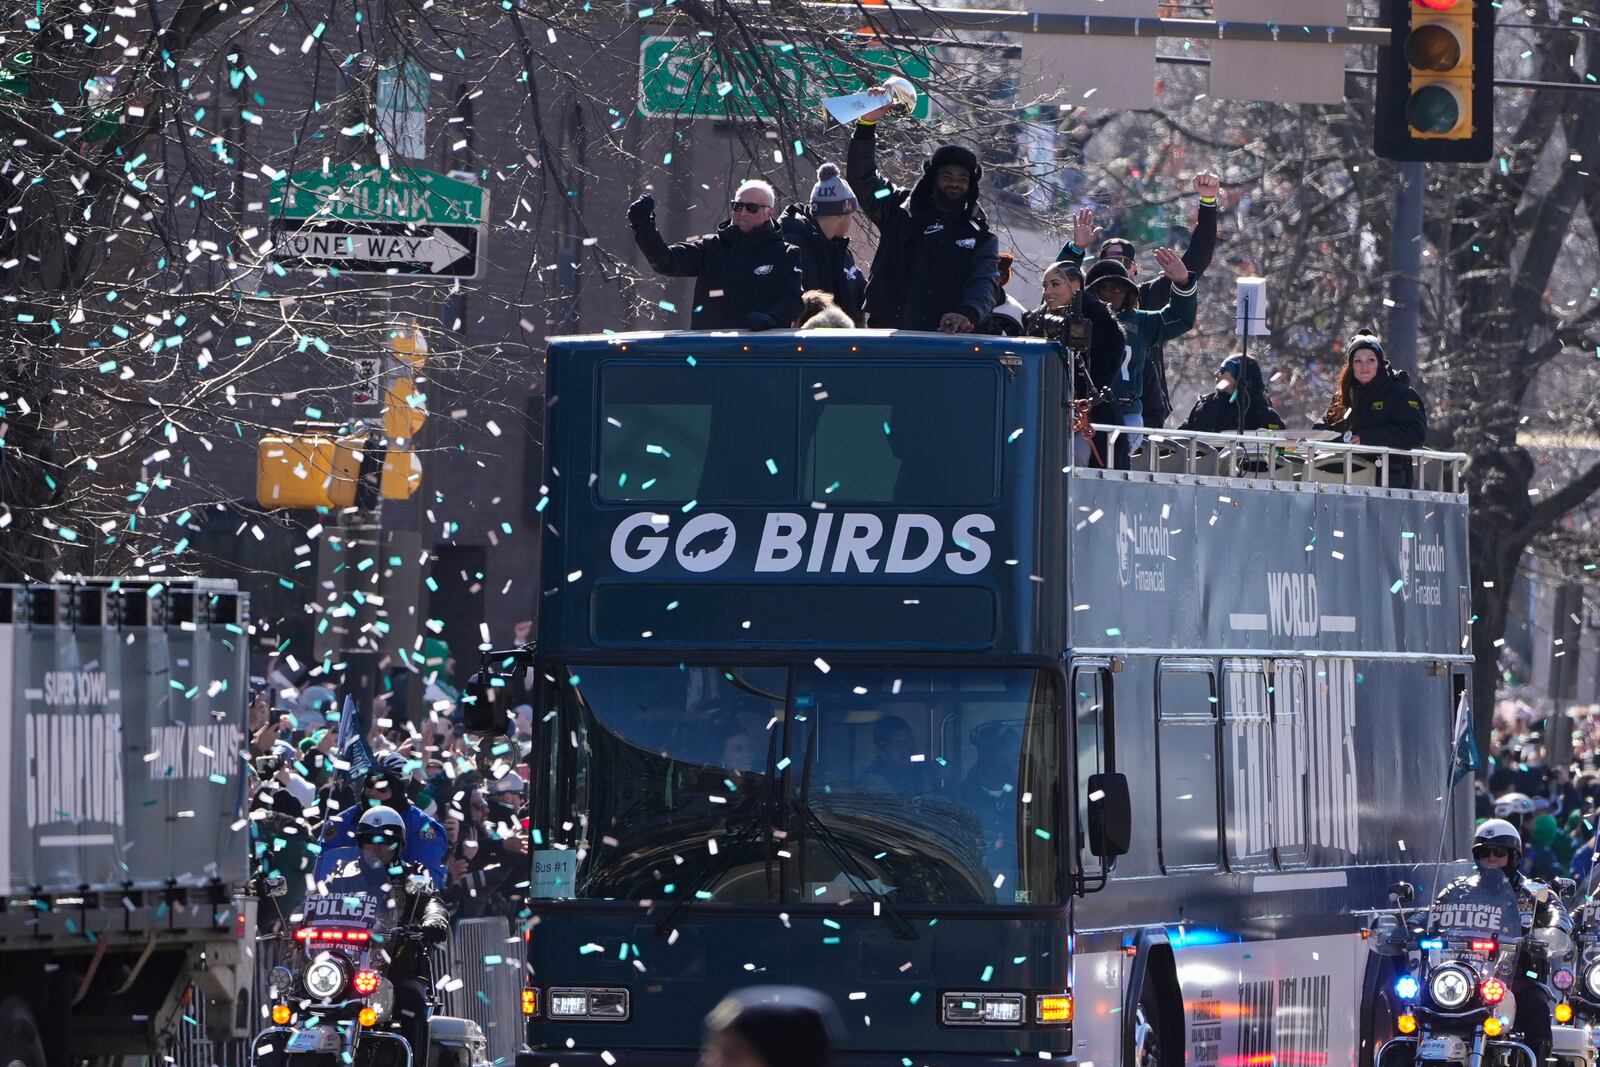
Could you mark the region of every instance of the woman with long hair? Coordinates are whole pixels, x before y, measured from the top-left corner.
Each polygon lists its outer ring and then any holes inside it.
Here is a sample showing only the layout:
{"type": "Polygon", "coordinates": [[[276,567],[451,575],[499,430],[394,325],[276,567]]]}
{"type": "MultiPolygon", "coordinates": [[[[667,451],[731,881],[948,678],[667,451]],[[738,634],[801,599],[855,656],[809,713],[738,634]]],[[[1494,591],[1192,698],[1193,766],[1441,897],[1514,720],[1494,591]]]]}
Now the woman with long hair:
{"type": "MultiPolygon", "coordinates": [[[[1349,340],[1344,366],[1327,409],[1317,428],[1338,431],[1346,443],[1404,450],[1422,448],[1428,431],[1426,412],[1405,371],[1392,368],[1384,354],[1381,341],[1372,329],[1363,329],[1349,340]]],[[[1413,485],[1411,459],[1397,456],[1389,461],[1389,486],[1408,489],[1413,485]]]]}

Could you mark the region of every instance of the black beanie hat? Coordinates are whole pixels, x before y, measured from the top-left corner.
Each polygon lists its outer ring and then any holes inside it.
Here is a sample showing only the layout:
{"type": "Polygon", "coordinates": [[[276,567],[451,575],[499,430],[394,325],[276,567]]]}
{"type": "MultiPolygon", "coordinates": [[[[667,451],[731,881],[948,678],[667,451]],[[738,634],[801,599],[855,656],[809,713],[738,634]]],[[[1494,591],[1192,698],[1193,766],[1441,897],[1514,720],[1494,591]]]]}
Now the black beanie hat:
{"type": "Polygon", "coordinates": [[[936,173],[939,168],[946,165],[958,165],[967,170],[973,183],[977,183],[982,175],[982,168],[974,152],[964,146],[953,144],[947,144],[938,148],[925,165],[925,172],[929,174],[936,173]]]}
{"type": "Polygon", "coordinates": [[[842,1029],[835,1006],[828,997],[811,989],[795,986],[758,986],[735,991],[722,1000],[706,1017],[708,1034],[728,1033],[747,1041],[761,1056],[767,1067],[831,1067],[836,1046],[842,1029]]]}
{"type": "Polygon", "coordinates": [[[1127,270],[1118,259],[1101,259],[1094,263],[1087,272],[1085,283],[1085,291],[1094,292],[1097,286],[1110,281],[1121,282],[1129,292],[1129,306],[1138,308],[1139,292],[1127,270]]]}

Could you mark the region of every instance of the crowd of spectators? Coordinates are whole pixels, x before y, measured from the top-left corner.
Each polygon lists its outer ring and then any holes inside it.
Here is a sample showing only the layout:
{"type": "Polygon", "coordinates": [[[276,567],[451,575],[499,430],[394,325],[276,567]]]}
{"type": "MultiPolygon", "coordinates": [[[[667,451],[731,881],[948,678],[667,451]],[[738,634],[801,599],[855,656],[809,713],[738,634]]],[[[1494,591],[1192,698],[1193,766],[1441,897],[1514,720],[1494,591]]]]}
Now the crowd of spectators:
{"type": "MultiPolygon", "coordinates": [[[[1151,278],[1141,278],[1141,251],[1128,236],[1104,233],[1088,208],[1075,213],[1070,235],[1045,273],[1034,307],[1009,292],[1013,259],[990,227],[981,198],[983,167],[972,149],[951,143],[934,150],[911,187],[898,186],[878,169],[877,126],[896,109],[885,95],[885,105],[855,123],[843,175],[836,163],[823,163],[806,202],[780,206],[774,186],[757,178],[736,188],[727,221],[715,232],[669,244],[658,229],[653,196],[645,193],[632,204],[627,215],[640,250],[657,273],[696,279],[690,322],[692,329],[871,328],[1045,337],[1063,342],[1076,354],[1077,422],[1083,440],[1078,462],[1124,466],[1141,441],[1136,434],[1119,434],[1115,455],[1106,454],[1104,435],[1091,441],[1090,424],[1162,429],[1173,412],[1164,346],[1194,328],[1203,280],[1217,247],[1220,177],[1204,170],[1192,178],[1198,204],[1186,249],[1150,248],[1151,278]],[[863,216],[878,229],[878,246],[865,276],[849,246],[855,217],[863,216]]],[[[1312,427],[1346,443],[1396,449],[1420,449],[1427,438],[1426,409],[1404,370],[1392,366],[1375,331],[1362,328],[1346,337],[1338,380],[1324,383],[1314,406],[1324,413],[1312,427]]],[[[1275,432],[1286,429],[1270,394],[1275,381],[1304,390],[1309,375],[1271,373],[1242,351],[1221,360],[1215,381],[1179,428],[1211,432],[1275,432]]],[[[1402,488],[1412,485],[1408,460],[1390,463],[1389,485],[1402,488]]]]}
{"type": "MultiPolygon", "coordinates": [[[[459,696],[446,663],[409,682],[422,695],[412,708],[404,707],[405,681],[376,697],[368,720],[353,708],[339,709],[332,689],[319,681],[318,672],[292,671],[288,664],[273,660],[253,690],[249,706],[249,828],[256,874],[282,874],[289,890],[280,907],[289,915],[313,885],[318,859],[325,851],[353,842],[349,830],[366,806],[382,804],[402,814],[407,826],[406,858],[422,864],[432,875],[453,918],[520,913],[529,887],[529,843],[526,778],[532,708],[522,703],[515,708],[515,732],[485,741],[469,740],[461,727],[459,696]]],[[[264,925],[277,918],[263,909],[264,925]]]]}
{"type": "MultiPolygon", "coordinates": [[[[1533,717],[1526,705],[1513,701],[1502,701],[1497,713],[1487,772],[1477,778],[1475,816],[1480,821],[1491,817],[1507,819],[1517,827],[1524,840],[1523,874],[1548,882],[1557,877],[1573,877],[1587,892],[1600,877],[1596,862],[1596,812],[1600,810],[1600,716],[1580,715],[1570,719],[1573,743],[1570,757],[1552,759],[1547,736],[1548,722],[1533,717]]],[[[1569,728],[1563,715],[1562,729],[1569,728]]]]}

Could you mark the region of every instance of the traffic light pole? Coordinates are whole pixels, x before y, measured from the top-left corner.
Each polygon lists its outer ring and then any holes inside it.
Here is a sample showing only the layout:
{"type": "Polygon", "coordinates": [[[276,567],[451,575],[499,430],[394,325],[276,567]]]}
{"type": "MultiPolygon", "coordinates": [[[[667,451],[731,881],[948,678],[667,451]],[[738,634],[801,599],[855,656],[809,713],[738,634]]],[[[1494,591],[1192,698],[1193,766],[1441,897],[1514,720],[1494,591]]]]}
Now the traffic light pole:
{"type": "Polygon", "coordinates": [[[1385,354],[1394,367],[1405,371],[1414,379],[1418,377],[1423,223],[1423,201],[1426,164],[1421,162],[1401,162],[1396,164],[1397,181],[1391,239],[1389,273],[1390,304],[1385,341],[1385,354]]]}

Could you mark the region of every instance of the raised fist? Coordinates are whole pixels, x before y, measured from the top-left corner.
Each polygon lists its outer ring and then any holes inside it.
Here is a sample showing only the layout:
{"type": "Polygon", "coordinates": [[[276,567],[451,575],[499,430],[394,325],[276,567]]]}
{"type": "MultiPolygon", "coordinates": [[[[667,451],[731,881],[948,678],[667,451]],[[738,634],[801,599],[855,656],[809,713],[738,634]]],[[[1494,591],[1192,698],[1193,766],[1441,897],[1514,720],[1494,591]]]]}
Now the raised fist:
{"type": "Polygon", "coordinates": [[[637,228],[653,221],[655,204],[653,196],[646,194],[633,201],[628,210],[628,220],[630,225],[637,228]]]}
{"type": "Polygon", "coordinates": [[[1201,198],[1214,199],[1220,194],[1220,177],[1213,172],[1205,171],[1196,175],[1193,182],[1194,188],[1201,198]]]}

